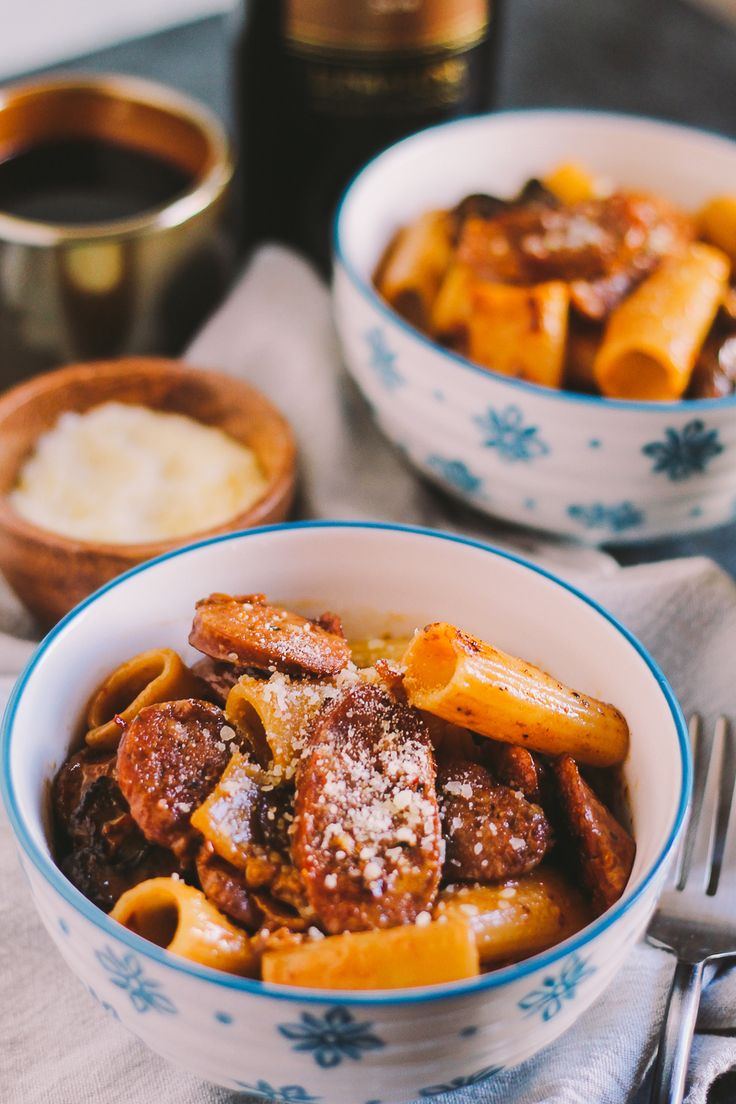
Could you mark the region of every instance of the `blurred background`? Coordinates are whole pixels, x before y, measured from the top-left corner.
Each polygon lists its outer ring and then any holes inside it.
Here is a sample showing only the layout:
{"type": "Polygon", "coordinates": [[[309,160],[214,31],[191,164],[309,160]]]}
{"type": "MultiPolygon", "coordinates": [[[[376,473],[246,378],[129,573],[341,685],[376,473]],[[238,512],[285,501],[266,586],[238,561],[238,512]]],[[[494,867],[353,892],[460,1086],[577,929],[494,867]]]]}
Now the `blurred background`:
{"type": "Polygon", "coordinates": [[[124,39],[143,35],[173,25],[221,12],[232,6],[229,0],[104,0],[103,4],[88,0],[65,0],[64,4],[56,0],[7,0],[3,7],[6,32],[0,39],[0,76],[6,76],[47,65],[124,39]]]}
{"type": "MultiPolygon", "coordinates": [[[[736,135],[736,0],[508,0],[505,6],[499,107],[540,104],[597,106],[655,114],[736,135]]],[[[166,81],[204,99],[227,119],[230,113],[227,79],[228,14],[235,0],[63,0],[3,0],[4,33],[0,37],[0,80],[41,68],[61,68],[73,60],[77,67],[90,70],[119,69],[166,81]]]]}

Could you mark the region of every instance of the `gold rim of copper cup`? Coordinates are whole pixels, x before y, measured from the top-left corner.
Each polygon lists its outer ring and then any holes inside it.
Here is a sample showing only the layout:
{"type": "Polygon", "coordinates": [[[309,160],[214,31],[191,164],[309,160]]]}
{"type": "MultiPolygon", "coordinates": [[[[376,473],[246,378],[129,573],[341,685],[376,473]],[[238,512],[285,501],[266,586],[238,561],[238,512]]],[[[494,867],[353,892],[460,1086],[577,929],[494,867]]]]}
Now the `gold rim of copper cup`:
{"type": "Polygon", "coordinates": [[[51,246],[73,242],[114,240],[178,226],[212,205],[223,194],[233,175],[233,162],[226,133],[213,113],[191,98],[157,82],[116,74],[86,76],[71,74],[12,83],[0,89],[0,161],[42,140],[53,138],[97,138],[129,147],[172,161],[193,179],[190,188],[170,201],[132,217],[99,223],[67,224],[24,219],[0,210],[0,240],[24,245],[51,246]]]}

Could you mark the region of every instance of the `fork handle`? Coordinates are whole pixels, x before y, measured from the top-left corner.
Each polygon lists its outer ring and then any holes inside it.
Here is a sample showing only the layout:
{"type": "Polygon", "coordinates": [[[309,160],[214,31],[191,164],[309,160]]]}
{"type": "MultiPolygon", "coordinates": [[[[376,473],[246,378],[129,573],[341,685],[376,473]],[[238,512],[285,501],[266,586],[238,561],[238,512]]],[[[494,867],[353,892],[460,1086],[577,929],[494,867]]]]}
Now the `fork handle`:
{"type": "Polygon", "coordinates": [[[687,963],[678,960],[676,967],[660,1036],[659,1048],[656,1063],[650,1104],[682,1104],[689,1058],[699,1005],[705,962],[687,963]]]}

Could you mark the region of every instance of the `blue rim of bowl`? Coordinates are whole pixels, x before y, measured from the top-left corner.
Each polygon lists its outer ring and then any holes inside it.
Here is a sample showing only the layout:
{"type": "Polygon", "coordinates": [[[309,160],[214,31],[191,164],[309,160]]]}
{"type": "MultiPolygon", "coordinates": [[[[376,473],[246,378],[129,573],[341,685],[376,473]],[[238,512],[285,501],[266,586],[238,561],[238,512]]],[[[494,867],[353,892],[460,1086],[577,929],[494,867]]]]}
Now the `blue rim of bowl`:
{"type": "Polygon", "coordinates": [[[15,836],[36,869],[63,899],[107,937],[124,943],[128,948],[166,967],[223,987],[279,1000],[326,1005],[392,1005],[431,1002],[472,995],[513,982],[552,965],[585,946],[616,923],[640,899],[668,857],[679,834],[687,808],[691,786],[692,764],[686,723],[673,692],[658,665],[635,637],[599,604],[572,585],[519,556],[472,539],[425,528],[387,523],[351,521],[311,521],[271,525],[209,538],[178,548],[137,566],[98,589],[66,615],[44,638],[17,680],[4,713],[0,735],[2,762],[0,789],[15,836]],[[199,966],[168,952],[118,924],[81,894],[34,842],[17,807],[10,769],[10,749],[16,713],[26,684],[48,649],[85,610],[107,593],[151,567],[205,547],[267,533],[330,529],[379,530],[411,534],[468,546],[515,563],[553,582],[593,609],[623,636],[642,658],[667,701],[678,736],[682,776],[677,813],[665,845],[636,889],[579,933],[541,954],[470,980],[407,990],[360,994],[352,992],[276,986],[199,966]]]}
{"type": "Polygon", "coordinates": [[[343,218],[354,189],[375,165],[390,158],[401,147],[417,142],[429,134],[446,130],[477,126],[489,120],[515,118],[523,119],[534,115],[599,120],[638,125],[649,125],[685,136],[704,137],[732,148],[736,156],[736,142],[721,134],[648,116],[615,112],[557,108],[530,108],[505,110],[460,118],[425,128],[398,141],[375,156],[354,175],[341,195],[333,221],[333,254],[357,290],[385,320],[426,348],[450,362],[483,378],[525,393],[562,402],[574,403],[606,409],[690,414],[694,412],[730,408],[736,405],[736,394],[715,399],[689,399],[672,402],[652,402],[616,399],[545,387],[522,380],[491,372],[458,353],[444,347],[411,325],[389,306],[349,260],[343,244],[343,218]]]}

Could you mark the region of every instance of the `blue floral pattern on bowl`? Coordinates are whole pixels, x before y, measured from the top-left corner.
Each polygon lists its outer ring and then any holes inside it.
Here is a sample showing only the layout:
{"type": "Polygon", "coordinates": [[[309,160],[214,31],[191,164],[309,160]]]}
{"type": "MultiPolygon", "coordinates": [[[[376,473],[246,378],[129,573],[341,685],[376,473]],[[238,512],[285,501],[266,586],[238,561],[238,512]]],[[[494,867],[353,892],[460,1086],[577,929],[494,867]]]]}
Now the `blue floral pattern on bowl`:
{"type": "Polygon", "coordinates": [[[513,404],[499,410],[489,407],[484,415],[475,417],[474,421],[483,433],[483,445],[487,448],[494,448],[502,459],[510,463],[521,462],[529,462],[548,454],[550,450],[549,445],[539,436],[539,427],[525,424],[524,415],[519,407],[513,404]]]}
{"type": "Polygon", "coordinates": [[[561,1011],[566,1001],[573,1001],[577,995],[579,984],[596,971],[591,965],[576,952],[564,963],[558,975],[548,975],[542,980],[541,987],[533,990],[518,1002],[519,1007],[528,1016],[539,1014],[544,1022],[551,1020],[561,1011]]]}
{"type": "Polygon", "coordinates": [[[154,1011],[164,1014],[176,1014],[177,1010],[172,1001],[163,993],[159,991],[159,982],[145,976],[141,965],[134,953],[128,952],[121,956],[116,955],[108,946],[101,951],[96,951],[96,958],[107,973],[111,983],[128,994],[135,1010],[140,1013],[154,1011]]]}
{"type": "Polygon", "coordinates": [[[448,483],[462,493],[469,494],[477,492],[482,486],[482,479],[473,473],[464,462],[457,460],[450,460],[437,455],[433,455],[428,458],[427,463],[433,469],[448,483]]]}
{"type": "Polygon", "coordinates": [[[253,1083],[237,1082],[238,1088],[247,1091],[252,1095],[279,1104],[319,1104],[322,1098],[311,1094],[304,1088],[298,1085],[289,1085],[279,1088],[275,1088],[263,1079],[253,1083]]]}
{"type": "Polygon", "coordinates": [[[348,1008],[335,1007],[330,1009],[322,1016],[309,1012],[303,1012],[299,1023],[279,1025],[278,1030],[286,1038],[293,1042],[293,1050],[297,1052],[310,1052],[316,1063],[325,1070],[338,1066],[345,1059],[360,1061],[366,1052],[384,1048],[384,1042],[371,1032],[372,1024],[356,1021],[348,1008]]]}
{"type": "Polygon", "coordinates": [[[501,1066],[490,1066],[482,1069],[473,1074],[456,1078],[447,1083],[430,1086],[419,1090],[419,1097],[423,1099],[440,1096],[458,1089],[477,1085],[495,1076],[503,1070],[501,1066]]]}
{"type": "Polygon", "coordinates": [[[666,429],[664,441],[654,441],[643,445],[642,452],[654,461],[652,472],[665,474],[670,481],[680,482],[705,472],[710,461],[724,451],[717,429],[708,429],[702,419],[693,419],[680,430],[670,427],[666,429]]]}
{"type": "Polygon", "coordinates": [[[644,513],[630,501],[624,501],[619,503],[609,504],[598,502],[587,504],[574,504],[569,506],[567,512],[570,517],[587,529],[607,528],[616,533],[642,525],[646,519],[644,513]]]}
{"type": "Polygon", "coordinates": [[[369,348],[369,364],[378,379],[388,391],[393,391],[406,381],[396,366],[397,354],[390,349],[387,343],[384,331],[379,327],[375,327],[365,333],[365,339],[369,348]]]}

